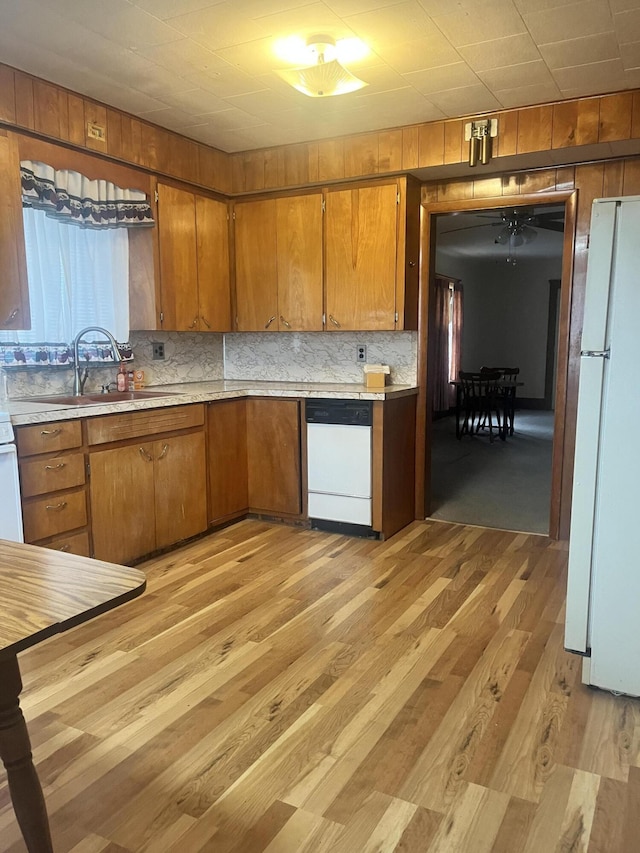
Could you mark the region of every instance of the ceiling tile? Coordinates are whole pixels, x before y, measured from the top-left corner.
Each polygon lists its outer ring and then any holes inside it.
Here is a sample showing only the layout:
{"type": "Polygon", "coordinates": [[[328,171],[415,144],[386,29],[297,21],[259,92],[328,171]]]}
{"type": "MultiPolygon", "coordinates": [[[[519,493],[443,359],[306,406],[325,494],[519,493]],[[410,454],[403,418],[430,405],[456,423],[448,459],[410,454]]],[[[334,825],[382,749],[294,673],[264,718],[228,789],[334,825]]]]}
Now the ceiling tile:
{"type": "Polygon", "coordinates": [[[274,52],[274,39],[267,37],[260,39],[223,48],[216,51],[217,55],[231,65],[245,73],[255,76],[259,74],[271,73],[278,68],[288,67],[286,63],[277,57],[274,52]]]}
{"type": "Polygon", "coordinates": [[[237,70],[228,72],[202,72],[186,75],[184,79],[190,84],[190,88],[198,87],[210,92],[220,98],[224,98],[257,91],[265,87],[258,83],[256,79],[237,70]]]}
{"type": "Polygon", "coordinates": [[[254,19],[261,27],[264,33],[275,39],[285,37],[293,34],[305,36],[326,32],[335,38],[351,35],[348,29],[343,22],[325,3],[317,2],[306,5],[297,4],[294,8],[283,11],[278,11],[271,14],[266,13],[269,5],[262,14],[254,19]]]}
{"type": "Polygon", "coordinates": [[[614,16],[615,31],[621,44],[640,40],[640,9],[621,13],[614,16]]]}
{"type": "Polygon", "coordinates": [[[136,52],[174,74],[181,76],[196,71],[221,69],[230,70],[228,63],[212,51],[185,37],[181,37],[178,41],[174,41],[168,44],[148,46],[139,48],[136,52]]]}
{"type": "Polygon", "coordinates": [[[325,0],[326,5],[336,14],[343,18],[384,8],[402,4],[406,0],[325,0]]]}
{"type": "Polygon", "coordinates": [[[613,13],[631,10],[640,8],[640,0],[609,0],[609,4],[613,13]]]}
{"type": "Polygon", "coordinates": [[[469,45],[459,48],[460,54],[473,70],[477,72],[490,70],[496,68],[503,68],[520,63],[534,61],[540,58],[540,52],[528,33],[524,33],[469,45]]]}
{"type": "Polygon", "coordinates": [[[404,73],[453,64],[460,61],[461,57],[457,50],[438,32],[434,32],[431,37],[379,47],[381,58],[400,73],[404,73]]]}
{"type": "Polygon", "coordinates": [[[504,108],[508,109],[553,101],[560,99],[563,96],[558,87],[553,81],[547,84],[535,84],[512,88],[493,91],[496,97],[504,108]]]}
{"type": "Polygon", "coordinates": [[[228,101],[217,97],[210,92],[200,88],[196,88],[189,91],[183,92],[177,95],[167,94],[162,97],[163,101],[170,107],[183,109],[189,116],[196,116],[223,110],[228,108],[229,104],[228,101]]]}
{"type": "Polygon", "coordinates": [[[226,1],[224,0],[133,0],[133,5],[145,10],[161,20],[165,20],[169,18],[210,7],[226,1]]]}
{"type": "Polygon", "coordinates": [[[623,65],[626,70],[640,68],[640,41],[636,42],[621,45],[621,56],[623,65]]]}
{"type": "Polygon", "coordinates": [[[140,8],[132,5],[126,0],[109,0],[108,4],[100,0],[56,0],[55,8],[58,13],[67,15],[91,31],[118,44],[134,49],[140,46],[166,43],[178,39],[180,34],[172,27],[140,8]]]}
{"type": "Polygon", "coordinates": [[[230,97],[226,99],[227,105],[239,108],[250,114],[268,118],[274,114],[291,109],[291,104],[287,99],[272,91],[266,89],[261,91],[230,97]]]}
{"type": "Polygon", "coordinates": [[[432,20],[416,0],[405,0],[405,2],[355,15],[346,17],[345,21],[354,33],[378,53],[386,46],[395,45],[415,40],[433,37],[435,40],[440,35],[432,20]]]}
{"type": "Polygon", "coordinates": [[[484,85],[480,85],[454,89],[429,94],[429,100],[448,117],[472,115],[500,109],[500,103],[488,90],[484,85]]]}
{"type": "Polygon", "coordinates": [[[567,35],[576,38],[613,31],[613,20],[607,3],[603,3],[599,0],[587,0],[583,2],[560,6],[550,14],[548,9],[541,10],[531,5],[522,11],[522,15],[533,38],[539,44],[546,44],[566,40],[567,35]]]}
{"type": "Polygon", "coordinates": [[[560,7],[574,5],[576,4],[576,0],[535,0],[535,10],[531,1],[532,0],[513,0],[516,7],[523,15],[534,10],[539,11],[553,12],[560,7]]]}
{"type": "Polygon", "coordinates": [[[507,88],[504,83],[508,82],[508,88],[517,88],[527,86],[554,86],[554,81],[546,64],[541,59],[534,62],[523,63],[506,68],[489,70],[478,74],[480,78],[491,91],[507,88]]]}
{"type": "Polygon", "coordinates": [[[483,2],[442,15],[435,17],[434,21],[447,38],[457,47],[525,33],[526,28],[521,16],[515,8],[511,0],[495,0],[495,2],[483,2]]]}
{"type": "Polygon", "coordinates": [[[613,33],[603,33],[601,34],[540,45],[540,52],[549,68],[554,69],[565,67],[573,67],[581,64],[617,59],[621,56],[617,40],[613,33]]]}
{"type": "Polygon", "coordinates": [[[453,65],[449,65],[408,73],[403,76],[406,82],[423,94],[428,94],[432,92],[440,92],[446,89],[454,89],[466,86],[472,86],[480,84],[478,77],[465,62],[458,62],[453,65]]]}
{"type": "Polygon", "coordinates": [[[217,5],[169,19],[168,23],[180,32],[192,38],[200,44],[213,50],[258,39],[266,35],[264,28],[253,20],[237,12],[230,3],[224,2],[217,5]]]}
{"type": "Polygon", "coordinates": [[[625,80],[625,74],[621,59],[617,59],[565,68],[557,69],[552,73],[557,84],[562,91],[587,87],[592,87],[594,92],[611,92],[624,88],[625,80]]]}

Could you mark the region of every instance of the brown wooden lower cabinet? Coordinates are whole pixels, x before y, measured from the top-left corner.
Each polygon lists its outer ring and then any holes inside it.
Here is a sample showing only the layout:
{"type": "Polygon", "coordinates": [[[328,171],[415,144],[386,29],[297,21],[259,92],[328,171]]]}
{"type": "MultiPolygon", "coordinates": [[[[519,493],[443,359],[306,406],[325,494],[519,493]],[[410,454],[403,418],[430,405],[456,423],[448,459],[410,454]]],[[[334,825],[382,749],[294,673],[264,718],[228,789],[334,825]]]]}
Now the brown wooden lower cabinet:
{"type": "Polygon", "coordinates": [[[248,492],[246,398],[209,403],[207,410],[207,433],[209,496],[209,524],[220,523],[246,513],[249,505],[248,492]]]}
{"type": "Polygon", "coordinates": [[[260,398],[251,399],[247,401],[247,451],[249,507],[250,511],[299,516],[302,510],[301,483],[300,404],[298,400],[291,400],[260,398]]]}
{"type": "MultiPolygon", "coordinates": [[[[104,449],[92,449],[90,453],[90,492],[94,554],[96,558],[118,563],[128,563],[156,550],[167,547],[204,531],[207,525],[205,438],[203,428],[180,434],[141,436],[139,440],[104,449]]],[[[154,428],[147,413],[141,413],[140,429],[148,432],[154,428]]],[[[136,421],[123,415],[128,432],[135,429],[136,421]]],[[[118,421],[111,417],[110,429],[118,430],[118,421]]]]}

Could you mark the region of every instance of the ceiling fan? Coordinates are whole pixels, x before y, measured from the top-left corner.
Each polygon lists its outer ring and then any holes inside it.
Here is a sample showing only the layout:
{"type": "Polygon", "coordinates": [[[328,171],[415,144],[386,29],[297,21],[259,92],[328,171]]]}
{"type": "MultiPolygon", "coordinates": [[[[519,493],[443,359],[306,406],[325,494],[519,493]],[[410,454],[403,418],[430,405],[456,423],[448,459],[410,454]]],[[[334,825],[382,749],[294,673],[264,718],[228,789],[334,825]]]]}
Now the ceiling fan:
{"type": "MultiPolygon", "coordinates": [[[[563,233],[564,227],[564,211],[555,211],[535,213],[533,209],[523,208],[514,208],[512,209],[504,209],[498,212],[499,221],[491,224],[495,227],[499,226],[501,230],[494,240],[495,244],[508,245],[515,247],[532,242],[537,236],[537,229],[544,229],[563,233]]],[[[495,216],[485,216],[479,215],[484,218],[498,218],[495,216]]]]}

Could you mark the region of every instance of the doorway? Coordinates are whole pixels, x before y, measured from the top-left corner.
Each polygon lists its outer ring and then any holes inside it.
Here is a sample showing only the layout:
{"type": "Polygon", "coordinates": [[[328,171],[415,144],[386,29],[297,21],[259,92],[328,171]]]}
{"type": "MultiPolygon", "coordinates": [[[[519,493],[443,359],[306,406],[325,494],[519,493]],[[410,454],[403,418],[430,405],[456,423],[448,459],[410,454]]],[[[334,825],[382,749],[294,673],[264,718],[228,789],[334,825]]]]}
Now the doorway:
{"type": "Polygon", "coordinates": [[[561,476],[564,423],[563,381],[557,382],[567,364],[566,340],[571,266],[575,196],[568,193],[546,193],[541,195],[454,203],[433,203],[423,208],[423,328],[430,331],[419,338],[419,360],[424,383],[423,392],[425,419],[424,429],[425,515],[447,520],[545,533],[557,539],[559,523],[559,480],[561,476]],[[433,288],[437,277],[460,281],[464,294],[460,367],[464,370],[479,370],[482,366],[509,365],[520,367],[522,376],[514,437],[492,445],[483,435],[455,439],[455,418],[449,413],[436,410],[430,392],[443,354],[434,351],[436,296],[433,288]],[[556,401],[551,389],[561,388],[556,401]]]}

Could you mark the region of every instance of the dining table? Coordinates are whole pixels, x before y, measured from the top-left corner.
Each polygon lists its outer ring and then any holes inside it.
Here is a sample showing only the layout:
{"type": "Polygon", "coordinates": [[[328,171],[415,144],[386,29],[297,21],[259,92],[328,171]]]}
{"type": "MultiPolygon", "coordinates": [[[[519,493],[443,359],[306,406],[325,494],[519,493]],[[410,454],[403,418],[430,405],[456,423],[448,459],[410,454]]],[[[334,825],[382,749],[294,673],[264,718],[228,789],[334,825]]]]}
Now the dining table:
{"type": "MultiPolygon", "coordinates": [[[[463,385],[462,380],[450,380],[449,384],[455,387],[456,393],[455,413],[456,417],[456,437],[460,439],[460,419],[462,407],[462,389],[463,385]]],[[[523,386],[524,382],[519,380],[505,379],[492,380],[492,385],[497,388],[502,390],[505,395],[515,395],[516,389],[523,386]]],[[[504,412],[499,427],[499,435],[502,440],[506,439],[507,435],[513,433],[513,429],[509,432],[507,421],[504,412]]]]}
{"type": "Polygon", "coordinates": [[[19,653],[49,638],[90,620],[140,595],[145,590],[146,578],[140,570],[26,544],[0,540],[0,756],[6,770],[10,795],[17,820],[29,853],[52,853],[53,849],[44,796],[33,761],[27,727],[20,705],[22,682],[18,659],[19,653]]]}

